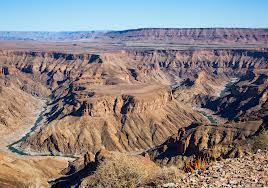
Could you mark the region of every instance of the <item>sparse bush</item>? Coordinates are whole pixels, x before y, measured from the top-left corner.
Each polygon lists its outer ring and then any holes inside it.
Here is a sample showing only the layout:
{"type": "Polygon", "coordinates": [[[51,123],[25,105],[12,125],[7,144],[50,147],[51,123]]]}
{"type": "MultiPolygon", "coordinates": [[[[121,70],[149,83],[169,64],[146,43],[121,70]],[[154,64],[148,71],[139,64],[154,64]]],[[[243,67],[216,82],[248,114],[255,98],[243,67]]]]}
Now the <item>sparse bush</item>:
{"type": "Polygon", "coordinates": [[[81,183],[80,187],[103,187],[107,188],[111,187],[115,188],[128,187],[128,188],[135,187],[153,187],[160,186],[163,184],[172,182],[173,183],[178,181],[180,176],[179,170],[175,167],[167,167],[161,168],[151,161],[150,160],[140,156],[134,156],[123,154],[118,153],[110,158],[104,160],[99,166],[94,174],[89,178],[81,183]]]}
{"type": "Polygon", "coordinates": [[[252,139],[251,148],[253,152],[255,152],[260,149],[263,150],[268,150],[268,131],[266,131],[264,132],[252,139]]]}
{"type": "Polygon", "coordinates": [[[173,166],[169,167],[164,167],[162,168],[150,175],[144,184],[147,186],[154,187],[160,186],[167,183],[176,183],[180,181],[182,177],[182,175],[181,171],[177,168],[173,166]]]}
{"type": "Polygon", "coordinates": [[[90,187],[127,187],[134,187],[141,186],[148,177],[152,172],[161,167],[157,167],[153,162],[142,159],[139,157],[132,156],[121,154],[117,154],[113,156],[113,157],[103,161],[97,169],[95,173],[92,178],[90,185],[90,187]]]}

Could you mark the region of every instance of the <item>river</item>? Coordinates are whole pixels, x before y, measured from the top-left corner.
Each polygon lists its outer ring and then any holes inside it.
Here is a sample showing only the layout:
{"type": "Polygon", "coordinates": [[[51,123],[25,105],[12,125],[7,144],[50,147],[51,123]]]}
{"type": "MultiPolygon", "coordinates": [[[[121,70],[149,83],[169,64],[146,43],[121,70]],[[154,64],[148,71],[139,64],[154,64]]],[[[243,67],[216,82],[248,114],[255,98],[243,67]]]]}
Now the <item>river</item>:
{"type": "MultiPolygon", "coordinates": [[[[228,83],[224,85],[223,89],[220,91],[218,96],[219,98],[224,96],[229,89],[231,88],[234,83],[238,81],[238,78],[231,78],[231,79],[228,83]]],[[[198,111],[204,116],[205,116],[208,121],[212,124],[217,124],[219,123],[217,119],[213,117],[214,116],[210,113],[209,113],[201,108],[200,107],[198,111]]]]}
{"type": "Polygon", "coordinates": [[[234,83],[238,81],[238,78],[231,78],[230,82],[228,82],[220,92],[219,95],[219,97],[223,97],[226,92],[231,88],[234,83]]]}
{"type": "Polygon", "coordinates": [[[46,103],[46,107],[43,108],[38,116],[29,132],[25,134],[22,138],[15,142],[7,146],[10,151],[17,154],[22,155],[29,155],[31,154],[27,153],[24,151],[18,148],[18,145],[22,142],[26,140],[36,129],[40,126],[44,119],[44,115],[47,109],[47,105],[46,103]]]}
{"type": "Polygon", "coordinates": [[[37,117],[32,127],[29,131],[29,132],[25,134],[22,138],[11,144],[7,146],[9,150],[13,153],[18,154],[16,155],[33,156],[54,156],[66,158],[68,160],[72,160],[77,158],[77,157],[72,155],[68,155],[58,154],[58,155],[46,153],[33,153],[35,154],[26,151],[19,147],[20,143],[26,140],[30,135],[35,132],[37,128],[41,126],[45,119],[45,114],[48,108],[48,105],[47,102],[45,108],[44,106],[40,113],[37,117]]]}
{"type": "Polygon", "coordinates": [[[218,124],[218,120],[216,120],[213,116],[208,113],[204,111],[200,111],[202,110],[198,111],[204,116],[205,116],[208,121],[212,124],[218,124]]]}

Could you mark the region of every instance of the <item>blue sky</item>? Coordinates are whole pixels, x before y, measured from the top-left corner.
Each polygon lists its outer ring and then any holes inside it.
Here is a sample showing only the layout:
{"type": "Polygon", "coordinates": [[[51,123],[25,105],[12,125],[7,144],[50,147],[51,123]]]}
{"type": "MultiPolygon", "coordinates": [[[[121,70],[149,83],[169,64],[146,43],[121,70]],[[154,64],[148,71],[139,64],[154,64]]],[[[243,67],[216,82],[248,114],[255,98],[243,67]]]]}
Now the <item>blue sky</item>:
{"type": "Polygon", "coordinates": [[[118,30],[149,27],[241,27],[257,27],[268,28],[268,0],[0,0],[0,31],[67,31],[92,30],[118,30]]]}

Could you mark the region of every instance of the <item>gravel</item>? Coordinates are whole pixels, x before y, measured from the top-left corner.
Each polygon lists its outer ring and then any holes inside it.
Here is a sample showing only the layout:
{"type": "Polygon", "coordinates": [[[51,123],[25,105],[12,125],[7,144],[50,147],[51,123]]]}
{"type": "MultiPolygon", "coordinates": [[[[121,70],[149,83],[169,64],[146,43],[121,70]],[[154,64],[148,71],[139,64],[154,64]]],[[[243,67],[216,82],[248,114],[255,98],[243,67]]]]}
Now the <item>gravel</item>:
{"type": "Polygon", "coordinates": [[[235,187],[247,188],[264,187],[268,187],[268,152],[262,151],[250,157],[238,158],[226,159],[219,161],[212,162],[205,170],[198,170],[193,173],[189,173],[184,176],[179,183],[167,184],[163,185],[163,187],[191,187],[195,188],[222,187],[230,188],[235,187]]]}

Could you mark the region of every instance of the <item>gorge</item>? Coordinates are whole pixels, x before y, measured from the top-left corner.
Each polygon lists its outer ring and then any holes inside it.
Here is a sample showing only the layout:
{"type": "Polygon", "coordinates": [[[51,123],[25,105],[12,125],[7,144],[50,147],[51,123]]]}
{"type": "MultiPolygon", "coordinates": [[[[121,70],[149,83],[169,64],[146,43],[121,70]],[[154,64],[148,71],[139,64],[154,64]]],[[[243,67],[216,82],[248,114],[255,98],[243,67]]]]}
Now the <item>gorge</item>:
{"type": "MultiPolygon", "coordinates": [[[[89,41],[73,41],[74,43],[87,45],[72,51],[69,42],[59,44],[54,41],[35,41],[38,48],[28,46],[27,41],[21,46],[22,41],[18,41],[16,48],[11,49],[7,46],[13,42],[0,41],[3,45],[0,51],[0,131],[1,141],[0,168],[5,169],[8,163],[11,176],[7,177],[0,173],[0,180],[16,187],[22,180],[18,177],[12,180],[13,167],[9,161],[23,159],[20,165],[25,166],[24,160],[29,159],[31,168],[38,169],[41,177],[47,172],[42,181],[45,187],[65,187],[91,185],[91,178],[95,177],[100,165],[125,157],[134,163],[140,161],[155,170],[160,166],[178,165],[199,156],[217,160],[229,158],[247,156],[254,140],[267,131],[268,110],[267,97],[268,89],[268,65],[267,30],[219,29],[143,29],[131,31],[99,33],[97,38],[85,38],[89,41]],[[48,162],[52,163],[56,170],[48,169],[44,172],[42,166],[48,162]],[[92,39],[96,44],[105,43],[103,49],[92,46],[92,39]],[[181,42],[191,40],[186,48],[181,42]],[[140,42],[149,43],[150,47],[141,46],[140,42]],[[121,45],[116,41],[122,41],[128,45],[121,45]],[[59,49],[63,44],[68,44],[66,48],[59,49]],[[213,46],[207,45],[205,41],[209,41],[213,46]],[[237,46],[231,49],[229,45],[237,46]],[[158,44],[165,43],[165,47],[158,44]],[[38,164],[37,159],[43,161],[38,164]]],[[[26,187],[32,183],[24,181],[26,187]]]]}

